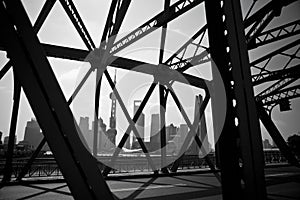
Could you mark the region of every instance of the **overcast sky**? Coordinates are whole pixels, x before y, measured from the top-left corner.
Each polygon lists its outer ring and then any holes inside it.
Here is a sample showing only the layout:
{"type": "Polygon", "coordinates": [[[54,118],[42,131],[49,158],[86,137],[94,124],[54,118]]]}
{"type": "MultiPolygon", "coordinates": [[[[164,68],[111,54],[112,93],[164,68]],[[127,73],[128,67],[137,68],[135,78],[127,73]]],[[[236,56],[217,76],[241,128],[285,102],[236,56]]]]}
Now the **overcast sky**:
{"type": "MultiPolygon", "coordinates": [[[[38,35],[41,42],[77,48],[86,48],[80,38],[58,1],[52,10],[45,23],[42,27],[38,35]]],[[[166,47],[165,60],[173,53],[192,35],[202,26],[205,24],[205,14],[202,4],[184,15],[169,23],[168,28],[166,47]]],[[[85,0],[76,0],[75,3],[80,14],[96,45],[98,47],[111,1],[85,0]]],[[[133,100],[137,100],[142,99],[152,80],[152,76],[139,74],[122,70],[117,70],[117,87],[131,116],[133,113],[133,100]]],[[[49,58],[52,67],[67,99],[69,98],[76,85],[90,65],[80,62],[59,59],[49,58]]],[[[133,0],[121,27],[120,34],[124,35],[129,31],[139,26],[158,13],[163,9],[163,0],[133,0]]],[[[161,30],[157,30],[149,35],[129,48],[119,53],[118,55],[148,62],[158,65],[159,46],[161,30]]],[[[293,110],[286,112],[279,112],[278,107],[274,109],[272,116],[276,124],[285,138],[289,135],[300,131],[300,100],[292,100],[292,106],[293,110]]],[[[0,129],[4,134],[8,136],[12,105],[12,75],[11,71],[0,81],[0,97],[1,101],[0,108],[0,129]]],[[[95,75],[92,74],[74,102],[71,107],[77,120],[82,116],[88,116],[92,118],[94,112],[93,108],[94,96],[95,75]]],[[[175,90],[189,116],[190,120],[193,120],[194,104],[195,95],[200,94],[204,94],[202,90],[186,86],[183,84],[174,84],[175,90]]],[[[26,123],[34,116],[23,93],[22,93],[17,132],[18,141],[23,140],[26,123]]],[[[108,126],[111,102],[109,98],[110,88],[104,78],[102,85],[100,104],[100,115],[108,126]]],[[[145,109],[147,129],[145,135],[149,134],[150,115],[159,112],[158,101],[158,91],[156,89],[145,109]]],[[[283,17],[270,25],[278,24],[282,21],[289,22],[300,18],[299,13],[300,4],[296,3],[283,10],[283,17]]],[[[36,0],[24,0],[23,2],[33,24],[42,6],[44,1],[36,0]]],[[[167,114],[167,124],[173,123],[178,125],[184,122],[171,98],[168,103],[167,114]]],[[[119,106],[117,106],[117,126],[119,134],[127,128],[127,122],[119,106]]],[[[209,65],[198,67],[188,72],[206,79],[210,79],[209,65]]],[[[212,135],[212,126],[210,110],[210,105],[206,111],[208,130],[212,135]]],[[[251,52],[250,58],[255,59],[268,52],[264,48],[256,52],[251,52]]],[[[7,62],[6,54],[0,51],[0,68],[7,62]]],[[[275,47],[280,47],[289,41],[285,41],[275,45],[275,47]]],[[[263,138],[269,138],[268,134],[263,130],[263,138]]],[[[109,69],[112,78],[115,70],[109,69]]],[[[244,9],[248,8],[248,1],[244,6],[244,9]]]]}

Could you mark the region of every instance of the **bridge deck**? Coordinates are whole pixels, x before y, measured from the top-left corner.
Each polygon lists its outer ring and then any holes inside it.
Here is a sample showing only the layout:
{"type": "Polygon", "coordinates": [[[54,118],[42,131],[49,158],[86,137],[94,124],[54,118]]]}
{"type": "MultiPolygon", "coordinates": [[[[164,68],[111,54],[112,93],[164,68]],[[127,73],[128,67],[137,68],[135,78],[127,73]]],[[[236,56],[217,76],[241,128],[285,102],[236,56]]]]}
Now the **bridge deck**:
{"type": "MultiPolygon", "coordinates": [[[[117,199],[188,199],[222,199],[220,184],[214,176],[213,174],[195,174],[193,175],[186,175],[170,177],[148,178],[123,178],[119,180],[108,180],[109,186],[117,199]]],[[[267,185],[268,199],[290,199],[300,199],[300,168],[290,167],[284,167],[268,168],[265,170],[267,185]]],[[[6,186],[0,190],[0,199],[44,199],[48,200],[53,199],[73,199],[66,184],[67,183],[48,183],[44,184],[40,183],[29,184],[6,186]]]]}

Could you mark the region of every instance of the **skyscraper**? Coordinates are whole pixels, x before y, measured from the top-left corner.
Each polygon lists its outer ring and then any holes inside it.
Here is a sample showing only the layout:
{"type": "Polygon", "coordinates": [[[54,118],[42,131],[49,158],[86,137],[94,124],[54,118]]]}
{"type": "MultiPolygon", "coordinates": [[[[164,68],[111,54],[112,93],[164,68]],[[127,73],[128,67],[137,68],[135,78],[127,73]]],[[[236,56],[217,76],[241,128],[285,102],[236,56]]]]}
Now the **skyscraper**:
{"type": "Polygon", "coordinates": [[[178,128],[172,124],[170,124],[170,125],[166,127],[166,141],[170,141],[173,140],[173,139],[176,135],[177,134],[177,130],[178,128]]]}
{"type": "MultiPolygon", "coordinates": [[[[110,92],[111,106],[111,111],[109,128],[107,131],[107,136],[111,143],[111,144],[116,145],[116,137],[117,133],[116,126],[116,106],[117,106],[116,102],[117,100],[113,92],[111,94],[110,92]]],[[[116,85],[116,72],[115,70],[114,84],[116,85]]]]}
{"type": "MultiPolygon", "coordinates": [[[[101,117],[98,121],[98,134],[97,149],[97,153],[111,153],[113,149],[114,146],[110,140],[107,134],[107,127],[105,123],[104,123],[102,118],[101,117]]],[[[93,134],[94,132],[94,123],[96,122],[93,122],[92,131],[93,134]]]]}
{"type": "MultiPolygon", "coordinates": [[[[200,128],[200,108],[202,101],[202,96],[200,95],[198,96],[196,96],[195,99],[194,116],[194,121],[196,121],[198,127],[197,127],[195,131],[196,131],[196,135],[199,136],[200,128]]],[[[199,149],[198,145],[195,140],[196,139],[192,138],[192,142],[188,150],[187,149],[187,154],[192,155],[198,155],[199,153],[199,149]]],[[[203,118],[205,117],[204,115],[203,118]]]]}
{"type": "MultiPolygon", "coordinates": [[[[141,113],[136,123],[136,127],[140,137],[144,142],[144,131],[145,117],[144,113],[141,113]]],[[[141,103],[141,101],[139,100],[134,100],[134,105],[133,114],[135,115],[141,103]]],[[[132,144],[132,148],[137,148],[140,146],[137,144],[137,140],[134,134],[133,135],[132,144]]]]}
{"type": "Polygon", "coordinates": [[[2,144],[2,137],[3,133],[0,131],[0,144],[2,144]]]}
{"type": "Polygon", "coordinates": [[[151,151],[154,151],[159,149],[160,147],[160,121],[159,114],[152,114],[151,117],[151,122],[150,139],[150,145],[151,151]]]}
{"type": "Polygon", "coordinates": [[[194,139],[192,139],[192,143],[189,148],[187,152],[188,155],[199,155],[205,156],[208,152],[209,154],[210,148],[207,133],[207,131],[205,113],[203,113],[201,120],[200,117],[200,113],[199,115],[200,109],[200,107],[203,102],[203,99],[201,95],[197,95],[195,101],[194,120],[198,120],[197,121],[198,129],[197,128],[196,133],[202,143],[201,150],[198,145],[194,139]],[[196,119],[196,118],[198,114],[198,118],[196,119]]]}
{"type": "Polygon", "coordinates": [[[186,137],[188,133],[189,129],[187,125],[188,124],[180,124],[180,126],[178,130],[177,135],[179,136],[178,140],[178,144],[179,150],[183,144],[186,137]]]}
{"type": "Polygon", "coordinates": [[[28,144],[32,146],[35,150],[41,141],[43,137],[42,133],[41,133],[39,125],[35,119],[31,119],[31,121],[28,121],[26,126],[25,128],[24,141],[28,142],[28,144]]]}
{"type": "Polygon", "coordinates": [[[85,138],[85,140],[90,150],[92,150],[93,140],[93,135],[89,128],[89,117],[80,117],[79,126],[80,129],[84,138],[85,138]]]}

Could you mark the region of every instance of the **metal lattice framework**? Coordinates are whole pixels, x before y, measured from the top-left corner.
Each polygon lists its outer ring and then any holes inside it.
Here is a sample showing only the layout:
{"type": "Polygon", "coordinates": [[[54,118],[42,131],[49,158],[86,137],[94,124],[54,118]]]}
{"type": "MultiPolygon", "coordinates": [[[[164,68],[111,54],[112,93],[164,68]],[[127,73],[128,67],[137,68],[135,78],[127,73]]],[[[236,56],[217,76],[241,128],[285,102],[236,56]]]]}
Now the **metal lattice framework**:
{"type": "MultiPolygon", "coordinates": [[[[88,50],[41,43],[36,36],[57,0],[46,0],[33,26],[31,24],[22,3],[18,0],[1,0],[0,11],[0,25],[5,28],[1,31],[0,49],[6,52],[9,60],[0,70],[0,80],[12,68],[14,76],[14,95],[6,163],[2,183],[10,182],[12,171],[12,160],[21,89],[22,88],[43,131],[44,138],[19,175],[18,180],[22,180],[36,157],[47,141],[74,197],[78,199],[114,199],[103,177],[112,170],[109,166],[100,171],[97,165],[97,161],[85,148],[80,139],[78,126],[73,120],[73,115],[69,107],[91,74],[96,71],[96,88],[94,98],[95,122],[99,120],[99,103],[102,77],[106,78],[129,124],[110,161],[110,166],[114,164],[132,130],[154,174],[160,173],[176,173],[181,158],[177,159],[170,168],[156,169],[152,158],[135,125],[156,86],[159,86],[160,106],[160,123],[165,124],[165,112],[167,97],[172,98],[189,128],[189,132],[179,153],[184,154],[185,149],[193,139],[201,149],[203,137],[198,135],[200,121],[205,119],[204,110],[211,99],[214,119],[214,130],[222,133],[216,147],[216,165],[206,156],[205,160],[216,177],[222,182],[223,199],[262,199],[266,197],[263,167],[263,156],[259,123],[260,119],[279,148],[290,163],[299,166],[298,162],[287,146],[268,112],[284,100],[294,100],[300,96],[300,85],[291,85],[299,80],[300,20],[286,21],[271,26],[273,20],[280,18],[282,10],[294,5],[296,0],[281,1],[271,0],[257,7],[257,1],[253,1],[243,16],[240,2],[232,0],[213,1],[209,0],[179,0],[172,4],[169,0],[164,0],[164,9],[152,18],[119,39],[117,36],[131,4],[131,0],[112,0],[107,17],[100,44],[96,46],[72,0],[63,0],[59,1],[88,50]],[[149,88],[133,118],[132,119],[107,69],[108,66],[121,69],[134,70],[163,78],[155,79],[149,88]],[[164,59],[164,50],[168,27],[168,23],[199,6],[205,3],[206,23],[168,59],[164,59]],[[47,57],[51,57],[90,62],[90,67],[69,99],[65,99],[47,57]],[[117,53],[138,41],[157,29],[162,29],[158,66],[148,63],[118,56],[117,53]],[[174,75],[174,70],[188,80],[191,86],[203,89],[205,94],[195,121],[191,122],[172,85],[174,81],[182,81],[174,75]],[[222,109],[215,101],[223,97],[216,92],[209,92],[209,88],[217,89],[220,85],[214,79],[216,71],[212,70],[213,77],[211,81],[184,72],[190,68],[210,62],[214,60],[223,80],[227,99],[227,109],[225,123],[223,129],[218,124],[218,110],[222,109]],[[259,51],[268,45],[274,45],[276,49],[259,58],[248,57],[248,53],[259,51]],[[276,81],[255,95],[253,91],[259,86],[272,81],[276,81]],[[284,57],[286,61],[277,65],[271,61],[279,56],[284,57]],[[135,66],[148,65],[150,70],[143,70],[135,66]],[[276,42],[287,41],[285,45],[278,48],[276,42]],[[238,165],[241,160],[243,164],[243,169],[238,165]],[[205,44],[204,38],[207,38],[209,45],[205,44]],[[221,174],[216,172],[216,168],[220,168],[221,174]],[[244,190],[241,184],[242,179],[245,184],[244,190]],[[93,55],[87,60],[88,55],[93,55]]],[[[94,123],[94,134],[93,155],[97,155],[98,124],[94,123]]],[[[161,148],[166,145],[166,128],[161,126],[160,137],[161,148]]],[[[162,167],[166,158],[166,152],[161,150],[162,167]]]]}

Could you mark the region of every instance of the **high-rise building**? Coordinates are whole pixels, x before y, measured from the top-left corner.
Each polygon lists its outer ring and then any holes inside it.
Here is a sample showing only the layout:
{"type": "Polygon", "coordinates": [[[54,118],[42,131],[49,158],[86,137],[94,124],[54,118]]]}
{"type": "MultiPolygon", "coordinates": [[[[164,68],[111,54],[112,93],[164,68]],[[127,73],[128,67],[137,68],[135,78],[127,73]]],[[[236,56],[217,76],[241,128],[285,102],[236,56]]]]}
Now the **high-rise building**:
{"type": "Polygon", "coordinates": [[[87,133],[87,132],[89,129],[89,117],[80,117],[79,126],[82,132],[87,133]]]}
{"type": "MultiPolygon", "coordinates": [[[[200,121],[200,107],[202,103],[202,97],[203,96],[199,95],[195,97],[194,115],[194,121],[196,121],[198,128],[196,128],[196,134],[199,138],[199,133],[201,132],[200,121]]],[[[187,149],[187,154],[190,155],[198,155],[199,153],[199,149],[198,145],[195,140],[196,139],[192,138],[192,142],[188,150],[187,149]]],[[[201,117],[204,118],[205,118],[205,116],[201,117]]],[[[203,143],[202,145],[204,145],[203,143]]]]}
{"type": "Polygon", "coordinates": [[[84,138],[85,138],[85,141],[88,146],[90,150],[92,150],[93,144],[93,135],[90,129],[89,128],[89,117],[80,117],[79,126],[80,129],[84,138]]]}
{"type": "Polygon", "coordinates": [[[189,129],[187,124],[180,124],[177,135],[179,136],[178,144],[180,148],[182,146],[186,137],[188,133],[189,129]]]}
{"type": "Polygon", "coordinates": [[[177,127],[172,124],[170,124],[170,125],[166,127],[166,141],[170,141],[173,140],[177,133],[177,131],[178,127],[177,127]]]}
{"type": "MultiPolygon", "coordinates": [[[[141,113],[136,123],[136,128],[139,134],[140,138],[144,141],[144,135],[145,117],[144,113],[141,113]]],[[[135,115],[141,103],[141,101],[139,100],[134,100],[134,104],[133,115],[135,115]]],[[[135,136],[132,131],[133,138],[132,141],[132,148],[137,148],[140,146],[137,144],[137,140],[135,136]]]]}
{"type": "Polygon", "coordinates": [[[131,134],[130,134],[126,141],[124,145],[124,148],[129,149],[131,149],[131,140],[130,142],[131,138],[131,134]]]}
{"type": "Polygon", "coordinates": [[[34,148],[32,149],[36,149],[37,147],[40,143],[43,138],[43,136],[40,130],[40,126],[39,125],[35,119],[31,119],[31,121],[28,121],[26,126],[25,128],[24,141],[26,142],[34,148]]]}
{"type": "Polygon", "coordinates": [[[159,114],[152,114],[151,117],[151,121],[150,138],[150,145],[151,151],[154,151],[159,149],[160,147],[160,119],[159,114]]]}
{"type": "Polygon", "coordinates": [[[271,145],[269,140],[268,139],[264,139],[266,140],[263,140],[263,148],[266,149],[272,148],[272,145],[271,145]]]}
{"type": "MultiPolygon", "coordinates": [[[[111,153],[113,151],[114,147],[114,146],[108,137],[106,128],[107,128],[106,124],[104,123],[102,118],[101,117],[98,121],[98,141],[97,146],[98,144],[97,152],[100,153],[111,153]]],[[[94,123],[96,122],[93,122],[92,131],[93,134],[94,132],[94,123]]]]}
{"type": "Polygon", "coordinates": [[[0,144],[2,144],[2,137],[3,133],[0,131],[0,144]]]}

